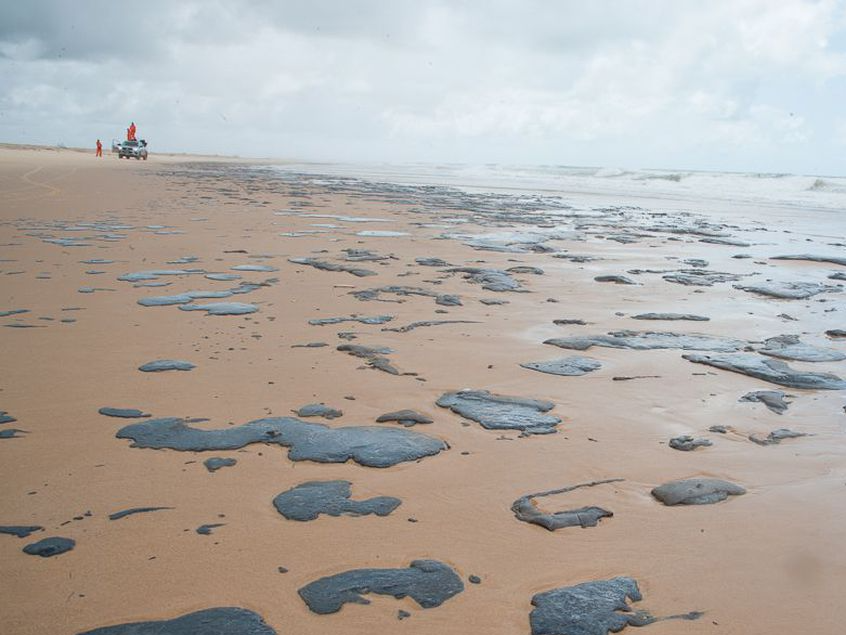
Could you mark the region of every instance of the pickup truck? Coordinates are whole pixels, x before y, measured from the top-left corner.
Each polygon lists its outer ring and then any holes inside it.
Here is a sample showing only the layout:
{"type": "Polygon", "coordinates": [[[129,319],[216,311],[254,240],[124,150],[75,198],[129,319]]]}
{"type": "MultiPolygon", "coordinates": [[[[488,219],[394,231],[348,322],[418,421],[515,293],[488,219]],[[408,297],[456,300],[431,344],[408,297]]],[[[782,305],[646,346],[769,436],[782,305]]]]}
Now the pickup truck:
{"type": "Polygon", "coordinates": [[[122,142],[119,147],[119,158],[133,158],[147,160],[148,156],[148,152],[144,141],[131,140],[122,142]]]}

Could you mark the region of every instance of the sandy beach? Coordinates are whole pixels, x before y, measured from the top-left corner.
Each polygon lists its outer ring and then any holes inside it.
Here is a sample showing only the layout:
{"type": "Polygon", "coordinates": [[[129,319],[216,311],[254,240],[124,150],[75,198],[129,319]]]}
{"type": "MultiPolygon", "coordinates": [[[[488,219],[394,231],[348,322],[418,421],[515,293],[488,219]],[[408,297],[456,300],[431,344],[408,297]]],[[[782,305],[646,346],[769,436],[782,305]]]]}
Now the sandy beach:
{"type": "Polygon", "coordinates": [[[635,580],[643,599],[628,598],[632,610],[649,612],[648,634],[839,634],[846,528],[846,381],[846,220],[835,212],[722,200],[719,204],[657,190],[634,196],[521,188],[457,188],[431,174],[420,184],[342,170],[220,158],[153,155],[144,163],[66,150],[2,147],[0,156],[0,410],[14,420],[0,425],[0,526],[41,528],[22,538],[0,534],[3,634],[76,634],[114,625],[173,618],[217,606],[249,609],[277,633],[529,633],[533,596],[554,589],[623,577],[635,580]],[[462,589],[427,609],[411,598],[371,593],[326,615],[311,610],[299,591],[321,578],[359,569],[405,569],[415,560],[438,560],[460,578],[462,589]],[[288,519],[273,505],[277,495],[312,481],[348,481],[354,501],[389,496],[402,502],[385,515],[323,514],[312,520],[288,519]],[[526,495],[609,479],[621,479],[528,501],[543,514],[600,507],[601,520],[552,530],[516,518],[511,505],[526,495]],[[664,505],[651,490],[680,479],[719,479],[746,491],[712,504],[664,505]],[[26,554],[23,547],[52,536],[74,540],[73,550],[51,557],[26,554]],[[190,436],[204,451],[176,448],[173,425],[224,433],[190,436]],[[376,418],[407,408],[432,421],[410,426],[376,418]],[[142,373],[138,367],[157,360],[184,360],[192,369],[142,373]],[[258,435],[229,450],[243,423],[264,419],[258,435]],[[344,413],[335,417],[295,415],[307,404],[323,404],[344,413]],[[738,358],[776,377],[762,378],[725,369],[738,358]],[[670,440],[686,436],[712,443],[689,451],[670,448],[670,440]],[[520,366],[565,359],[566,376],[520,366]],[[468,402],[464,389],[520,399],[468,402]],[[757,391],[782,391],[770,404],[743,398],[757,391]],[[101,408],[138,409],[135,417],[104,416],[101,408]],[[322,438],[354,426],[335,449],[322,438]],[[212,471],[203,462],[214,457],[236,461],[212,471]],[[166,507],[109,520],[117,511],[166,507]]]}

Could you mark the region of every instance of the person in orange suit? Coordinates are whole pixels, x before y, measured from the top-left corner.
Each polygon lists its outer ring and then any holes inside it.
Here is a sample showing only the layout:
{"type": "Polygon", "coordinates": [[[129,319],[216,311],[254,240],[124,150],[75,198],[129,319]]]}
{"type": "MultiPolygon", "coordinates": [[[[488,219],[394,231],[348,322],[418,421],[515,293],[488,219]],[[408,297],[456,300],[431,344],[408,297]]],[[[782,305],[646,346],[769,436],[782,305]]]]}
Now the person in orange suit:
{"type": "Polygon", "coordinates": [[[102,157],[102,145],[101,141],[97,138],[96,145],[96,151],[95,156],[98,157],[102,157]]]}
{"type": "Polygon", "coordinates": [[[128,140],[135,140],[136,138],[136,126],[133,121],[131,124],[128,130],[128,140]]]}

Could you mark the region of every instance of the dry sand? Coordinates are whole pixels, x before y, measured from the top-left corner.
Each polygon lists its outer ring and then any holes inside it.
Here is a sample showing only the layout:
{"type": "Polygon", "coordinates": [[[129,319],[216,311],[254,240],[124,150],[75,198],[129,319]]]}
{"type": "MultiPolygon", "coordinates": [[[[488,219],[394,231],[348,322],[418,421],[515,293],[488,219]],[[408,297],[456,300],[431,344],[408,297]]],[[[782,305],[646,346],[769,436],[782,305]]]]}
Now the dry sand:
{"type": "MultiPolygon", "coordinates": [[[[722,284],[701,288],[667,283],[658,275],[635,276],[640,287],[594,282],[595,275],[680,266],[668,257],[708,259],[709,269],[825,282],[838,265],[765,260],[780,253],[845,251],[802,236],[733,232],[758,244],[750,248],[705,244],[688,235],[653,233],[630,245],[604,240],[598,233],[550,242],[557,249],[605,258],[581,264],[539,253],[479,252],[457,240],[433,240],[446,230],[419,225],[463,215],[462,234],[498,232],[462,210],[437,211],[340,191],[315,182],[249,177],[238,163],[184,163],[190,159],[154,157],[145,164],[71,151],[0,149],[0,310],[27,309],[31,312],[0,318],[0,324],[25,323],[42,328],[0,328],[0,408],[16,418],[20,438],[0,439],[0,525],[42,525],[46,530],[24,539],[0,534],[3,634],[73,634],[100,626],[171,617],[218,605],[253,609],[280,633],[527,633],[533,593],[623,575],[637,579],[645,599],[633,605],[659,616],[704,610],[700,620],[656,622],[648,633],[840,634],[842,586],[846,578],[846,476],[843,392],[783,389],[795,398],[784,416],[738,398],[750,391],[780,387],[685,361],[680,350],[637,351],[594,348],[582,353],[542,345],[546,338],[630,329],[710,333],[754,341],[785,333],[802,333],[806,342],[846,352],[846,343],[824,337],[826,329],[846,328],[842,290],[806,300],[771,300],[722,284]],[[133,448],[114,433],[132,421],[100,416],[101,406],[138,408],[159,417],[206,417],[214,429],[291,411],[316,401],[345,411],[328,425],[371,425],[381,413],[411,407],[435,420],[412,430],[447,441],[448,452],[384,469],[289,460],[283,447],[255,444],[236,451],[196,453],[133,448]],[[311,614],[296,590],[321,576],[362,567],[403,567],[418,557],[447,562],[465,581],[472,573],[483,580],[436,608],[422,610],[412,600],[370,595],[371,606],[349,604],[332,616],[311,614]],[[248,282],[278,277],[279,283],[230,300],[258,305],[253,315],[219,317],[135,303],[141,297],[233,286],[195,276],[161,278],[168,288],[137,288],[116,276],[148,269],[193,267],[223,273],[240,264],[271,264],[278,273],[241,273],[248,282]],[[520,438],[518,431],[490,431],[434,405],[440,394],[463,387],[551,400],[562,421],[557,434],[520,438]],[[303,481],[349,479],[355,499],[388,494],[403,504],[388,517],[322,517],[309,523],[285,520],[270,503],[277,494],[303,481]],[[609,477],[623,482],[540,500],[551,511],[596,504],[615,513],[596,527],[548,531],[515,520],[510,503],[524,494],[609,477]],[[749,492],[715,505],[664,508],[649,491],[669,480],[703,476],[729,479],[749,492]],[[545,275],[516,274],[530,293],[493,293],[434,268],[414,265],[419,256],[442,258],[453,264],[505,269],[519,264],[541,267],[545,275]],[[396,284],[460,295],[464,304],[437,315],[433,297],[382,297],[403,302],[359,302],[349,291],[396,284]],[[315,257],[339,263],[343,248],[364,248],[396,258],[355,264],[379,273],[365,278],[289,263],[288,257],[315,257]],[[395,333],[370,325],[309,326],[308,319],[350,315],[395,315],[390,327],[433,318],[479,321],[395,333]],[[356,344],[389,346],[391,363],[418,376],[384,374],[335,349],[342,331],[357,332],[356,344]],[[579,354],[601,361],[602,369],[580,377],[545,376],[518,364],[579,354]],[[46,536],[67,536],[77,542],[74,551],[46,559],[23,554],[22,546],[46,536]],[[710,322],[641,322],[629,316],[651,310],[710,315],[710,322]],[[814,435],[763,448],[746,437],[784,427],[814,435]],[[139,364],[162,358],[186,359],[198,366],[191,372],[140,373],[139,364]],[[678,434],[709,437],[715,445],[688,454],[668,448],[667,441],[678,434]],[[141,505],[175,508],[111,521],[107,514],[141,505]],[[201,462],[210,456],[236,457],[237,465],[210,474],[201,462]],[[308,217],[305,212],[388,219],[377,224],[308,217]],[[374,229],[408,232],[400,237],[359,237],[355,232],[374,229]],[[50,237],[79,239],[89,246],[69,247],[43,241],[50,237]],[[583,318],[588,326],[553,326],[557,318],[583,318]],[[328,233],[290,238],[280,234],[316,228],[328,233]],[[72,225],[95,222],[130,226],[119,230],[72,225]],[[205,523],[224,523],[209,536],[194,531],[205,523]],[[508,299],[506,306],[484,306],[480,298],[508,299]],[[315,340],[329,343],[325,348],[291,348],[315,340]],[[706,432],[714,424],[732,428],[727,435],[706,432]],[[189,254],[198,260],[190,264],[165,264],[189,254]],[[614,376],[660,375],[620,382],[614,376]],[[82,286],[110,289],[79,294],[82,286]],[[82,264],[98,257],[114,264],[82,264]],[[398,623],[399,608],[412,616],[398,623]]],[[[844,374],[844,363],[789,363],[798,368],[844,374]]]]}

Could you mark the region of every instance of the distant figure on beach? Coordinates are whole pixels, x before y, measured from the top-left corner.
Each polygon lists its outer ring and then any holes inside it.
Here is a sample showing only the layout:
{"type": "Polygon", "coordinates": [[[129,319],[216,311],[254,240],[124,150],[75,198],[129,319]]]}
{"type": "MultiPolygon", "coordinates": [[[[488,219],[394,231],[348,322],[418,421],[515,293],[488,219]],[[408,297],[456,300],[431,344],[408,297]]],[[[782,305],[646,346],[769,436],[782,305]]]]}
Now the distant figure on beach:
{"type": "Polygon", "coordinates": [[[102,145],[101,141],[97,138],[96,145],[96,151],[95,156],[98,157],[102,157],[102,145]]]}
{"type": "Polygon", "coordinates": [[[127,130],[127,141],[131,141],[136,140],[136,125],[132,121],[130,126],[127,130]]]}

